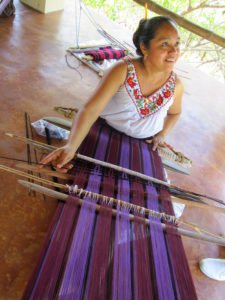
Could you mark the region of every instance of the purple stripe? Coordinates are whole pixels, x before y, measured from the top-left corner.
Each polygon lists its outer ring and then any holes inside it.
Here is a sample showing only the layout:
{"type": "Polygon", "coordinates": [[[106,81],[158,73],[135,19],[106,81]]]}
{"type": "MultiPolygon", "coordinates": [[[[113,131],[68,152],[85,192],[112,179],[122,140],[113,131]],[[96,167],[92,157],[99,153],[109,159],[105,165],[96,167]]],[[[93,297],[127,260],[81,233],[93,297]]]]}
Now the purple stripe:
{"type": "Polygon", "coordinates": [[[44,242],[41,250],[39,254],[38,258],[36,262],[31,276],[25,290],[21,299],[24,300],[28,299],[29,298],[32,291],[34,285],[37,280],[38,273],[43,263],[43,261],[48,250],[49,245],[52,239],[52,235],[53,235],[55,231],[56,225],[61,214],[63,209],[63,203],[59,203],[56,210],[53,218],[50,225],[48,230],[47,235],[44,242]]]}
{"type": "MultiPolygon", "coordinates": [[[[187,260],[183,246],[182,241],[180,236],[174,234],[176,231],[176,227],[174,225],[173,234],[171,229],[167,229],[167,233],[165,236],[167,244],[169,254],[171,262],[171,268],[173,272],[174,276],[174,281],[176,286],[177,292],[177,298],[182,300],[197,299],[197,295],[195,289],[191,275],[191,274],[187,260]]],[[[157,168],[156,171],[157,178],[164,180],[163,169],[160,157],[156,151],[154,151],[153,154],[155,164],[157,168]]],[[[162,201],[162,207],[164,212],[170,214],[174,214],[172,204],[172,202],[162,201]]],[[[160,197],[169,198],[169,192],[163,189],[160,189],[160,197]]]]}
{"type": "MultiPolygon", "coordinates": [[[[150,261],[148,245],[147,236],[147,230],[143,216],[139,213],[134,212],[133,233],[133,246],[134,274],[134,287],[135,299],[146,300],[153,299],[154,295],[153,282],[154,282],[151,277],[150,266],[150,261]],[[139,216],[138,220],[136,216],[139,216]]],[[[139,147],[139,141],[132,138],[132,170],[140,172],[141,170],[141,155],[139,147]]],[[[132,184],[133,193],[132,196],[132,202],[137,205],[144,206],[144,191],[143,186],[141,183],[134,181],[132,184]]]]}
{"type": "Polygon", "coordinates": [[[65,246],[67,245],[70,235],[71,229],[73,224],[74,218],[77,212],[77,204],[74,197],[69,197],[65,205],[62,213],[56,227],[54,235],[52,236],[51,243],[49,247],[38,276],[37,279],[37,283],[31,295],[30,299],[52,299],[58,278],[62,263],[65,251],[65,246]]]}
{"type": "MultiPolygon", "coordinates": [[[[121,209],[122,214],[120,219],[119,215],[120,209],[117,207],[116,230],[115,234],[114,253],[113,280],[112,300],[121,299],[131,299],[131,291],[132,293],[131,284],[131,267],[130,260],[131,262],[130,251],[130,226],[129,213],[126,209],[121,209]]],[[[121,153],[120,162],[120,166],[129,168],[129,138],[123,134],[122,138],[121,153]]],[[[129,202],[129,181],[120,179],[118,182],[118,191],[117,198],[121,199],[124,201],[129,202]]]]}
{"type": "MultiPolygon", "coordinates": [[[[106,299],[107,285],[107,278],[109,267],[108,265],[109,261],[110,235],[111,231],[112,211],[112,207],[105,204],[102,204],[98,215],[96,227],[96,231],[95,238],[93,242],[93,248],[91,260],[89,267],[88,282],[86,286],[85,295],[85,299],[106,299]]],[[[115,164],[117,161],[119,141],[118,140],[118,134],[114,133],[111,137],[110,144],[110,150],[107,157],[106,161],[115,164]]],[[[105,176],[103,184],[102,194],[113,198],[114,192],[115,178],[110,176],[105,176]]],[[[112,132],[110,131],[108,134],[112,132]]]]}
{"type": "MultiPolygon", "coordinates": [[[[159,300],[170,299],[170,300],[175,299],[172,285],[171,278],[170,270],[168,260],[167,251],[165,243],[163,231],[161,227],[161,223],[159,219],[150,217],[151,224],[150,229],[152,248],[154,259],[154,263],[157,285],[158,292],[158,296],[159,300]]],[[[159,211],[158,195],[156,189],[152,186],[146,184],[146,192],[148,193],[147,200],[147,208],[159,211]]],[[[144,174],[151,176],[153,175],[151,161],[151,157],[146,143],[142,142],[141,146],[142,152],[142,157],[144,158],[143,167],[144,174]]]]}
{"type": "MultiPolygon", "coordinates": [[[[90,206],[89,203],[95,204],[95,201],[85,197],[81,209],[79,217],[71,247],[63,279],[59,293],[59,299],[63,299],[68,300],[77,299],[75,300],[81,299],[85,273],[87,270],[87,260],[93,231],[93,227],[95,216],[95,205],[90,206]]],[[[105,129],[103,129],[101,133],[95,156],[97,158],[104,161],[108,139],[106,134],[105,136],[105,129]]],[[[90,176],[88,185],[86,189],[98,193],[101,180],[101,177],[94,174],[90,176]]]]}

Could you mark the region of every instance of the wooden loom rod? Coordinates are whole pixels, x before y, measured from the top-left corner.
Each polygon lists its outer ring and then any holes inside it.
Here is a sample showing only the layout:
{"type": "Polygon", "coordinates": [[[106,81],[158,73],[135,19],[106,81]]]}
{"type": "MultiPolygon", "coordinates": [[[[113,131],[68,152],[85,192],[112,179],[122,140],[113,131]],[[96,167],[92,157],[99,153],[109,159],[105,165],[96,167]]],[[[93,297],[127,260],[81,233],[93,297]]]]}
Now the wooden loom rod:
{"type": "MultiPolygon", "coordinates": [[[[66,202],[69,195],[61,193],[39,185],[22,180],[18,180],[18,182],[24,186],[28,187],[40,193],[44,193],[46,195],[66,202]]],[[[200,234],[195,232],[190,231],[180,228],[176,228],[178,234],[184,236],[200,240],[209,242],[214,243],[225,246],[225,240],[223,239],[212,237],[204,234],[200,234]]],[[[152,221],[149,221],[151,220],[144,218],[145,224],[149,226],[152,221]]],[[[130,213],[129,216],[130,221],[134,221],[134,216],[130,213]]],[[[94,205],[96,206],[96,210],[99,211],[100,207],[100,205],[96,204],[97,205],[89,203],[91,204],[89,205],[94,205]]],[[[161,225],[164,231],[166,231],[166,225],[162,223],[161,224],[161,225]]],[[[113,208],[113,215],[116,216],[117,215],[117,211],[113,208]]],[[[79,204],[82,205],[83,200],[79,198],[79,204]]],[[[143,218],[141,218],[137,217],[137,218],[142,220],[143,222],[143,218]]],[[[121,216],[121,211],[120,214],[121,216]]]]}
{"type": "MultiPolygon", "coordinates": [[[[179,198],[175,196],[172,196],[171,200],[170,200],[166,198],[161,198],[159,195],[158,198],[159,200],[177,202],[175,203],[180,203],[184,204],[188,206],[192,206],[210,210],[216,212],[221,213],[225,213],[225,209],[215,206],[211,206],[204,202],[203,201],[201,202],[179,198]]],[[[28,165],[24,163],[18,163],[20,164],[16,164],[16,166],[25,170],[27,169],[30,170],[35,171],[33,172],[43,173],[50,176],[54,176],[62,179],[69,180],[73,180],[75,176],[68,174],[66,174],[50,170],[50,168],[46,169],[48,170],[38,168],[37,166],[29,165],[28,165]]],[[[144,192],[143,195],[145,196],[149,195],[149,193],[144,192]]],[[[114,186],[114,187],[117,192],[117,186],[114,186]]],[[[134,192],[130,189],[130,193],[134,192]]],[[[101,184],[102,187],[105,184],[101,184]]]]}
{"type": "MultiPolygon", "coordinates": [[[[109,163],[96,159],[77,153],[73,156],[87,161],[88,161],[92,163],[100,165],[104,167],[111,168],[120,172],[123,172],[133,176],[138,177],[145,180],[154,182],[154,183],[162,185],[175,190],[194,195],[200,197],[204,197],[211,200],[215,201],[223,205],[225,205],[225,204],[222,200],[212,197],[189,191],[182,189],[170,184],[169,183],[147,175],[125,168],[109,163]]],[[[40,145],[46,149],[50,148],[49,149],[49,151],[58,149],[54,146],[51,146],[32,140],[9,133],[5,133],[6,135],[10,137],[15,138],[26,143],[30,141],[33,145],[34,144],[40,145]]]]}
{"type": "MultiPolygon", "coordinates": [[[[163,198],[159,196],[158,195],[158,199],[164,201],[170,201],[184,204],[188,206],[192,206],[201,208],[213,211],[219,213],[224,213],[225,215],[225,209],[215,206],[208,205],[208,204],[204,202],[200,202],[179,198],[172,196],[171,199],[163,198]]],[[[50,170],[49,166],[48,169],[43,168],[41,169],[36,166],[30,165],[28,165],[24,163],[19,163],[15,165],[24,170],[29,169],[27,170],[32,170],[33,172],[42,173],[46,175],[53,176],[63,179],[68,180],[73,180],[75,176],[68,174],[66,174],[50,170]]],[[[148,193],[144,192],[144,196],[150,195],[148,193]]],[[[114,185],[114,187],[117,192],[118,187],[114,185]]],[[[130,193],[134,192],[130,189],[130,193]]],[[[100,185],[103,187],[104,183],[100,185]]]]}
{"type": "Polygon", "coordinates": [[[34,172],[41,173],[49,176],[53,176],[62,179],[69,181],[67,180],[72,180],[74,179],[74,175],[66,174],[60,172],[54,171],[52,170],[50,166],[45,166],[45,168],[40,169],[38,166],[34,165],[30,165],[21,162],[21,163],[16,164],[15,166],[24,170],[30,170],[34,172]]]}
{"type": "MultiPolygon", "coordinates": [[[[172,186],[168,183],[164,181],[148,176],[139,172],[136,172],[132,170],[118,166],[117,166],[113,164],[104,162],[105,161],[100,161],[96,159],[77,153],[76,153],[74,157],[75,157],[88,161],[92,163],[101,165],[101,166],[110,168],[115,169],[115,170],[124,172],[130,175],[139,177],[145,180],[149,180],[158,184],[160,184],[164,185],[168,187],[170,187],[172,186]]],[[[58,148],[56,147],[51,145],[51,146],[33,140],[18,136],[14,134],[8,133],[6,133],[7,136],[18,139],[19,140],[28,143],[26,142],[30,142],[34,144],[40,145],[46,148],[46,149],[49,148],[49,150],[55,150],[58,148]]]]}
{"type": "Polygon", "coordinates": [[[48,145],[44,143],[36,141],[32,139],[26,138],[10,133],[5,133],[5,135],[9,137],[14,138],[23,142],[41,146],[46,149],[50,151],[51,150],[56,150],[57,148],[57,147],[50,145],[48,145]]]}
{"type": "MultiPolygon", "coordinates": [[[[126,173],[130,175],[139,177],[145,180],[151,181],[155,183],[165,185],[163,186],[171,187],[175,189],[177,187],[171,185],[165,181],[160,180],[146,175],[139,172],[136,172],[132,170],[126,169],[128,168],[123,168],[119,166],[102,161],[77,153],[76,153],[74,157],[75,157],[88,161],[92,163],[101,165],[102,166],[114,169],[121,172],[121,171],[126,173]]],[[[9,133],[6,133],[7,136],[17,139],[26,143],[30,143],[39,145],[47,150],[49,149],[49,151],[58,149],[57,148],[57,147],[50,145],[52,146],[50,146],[46,144],[29,139],[9,133]]]]}
{"type": "Polygon", "coordinates": [[[192,32],[197,35],[202,37],[207,40],[216,44],[224,48],[225,48],[225,38],[217,34],[210,30],[204,28],[190,21],[179,15],[160,5],[151,0],[133,0],[136,2],[140,5],[145,6],[146,2],[148,6],[148,9],[160,15],[165,15],[170,17],[180,26],[192,32]]]}
{"type": "MultiPolygon", "coordinates": [[[[72,125],[72,121],[68,120],[69,119],[64,119],[56,117],[43,117],[43,120],[63,128],[68,127],[66,128],[71,129],[72,125]]],[[[170,146],[169,148],[171,152],[170,152],[169,156],[168,154],[166,151],[167,148],[161,147],[158,147],[158,152],[161,157],[162,154],[163,158],[165,158],[170,159],[172,161],[179,161],[179,152],[177,152],[170,146]]],[[[190,166],[192,163],[192,161],[188,158],[186,156],[182,155],[182,163],[183,163],[190,166]]],[[[75,109],[74,110],[75,112],[75,109]]],[[[78,109],[77,110],[78,112],[78,109]]]]}
{"type": "Polygon", "coordinates": [[[163,218],[168,221],[171,222],[176,222],[190,227],[196,230],[201,230],[199,231],[207,232],[207,234],[220,238],[220,237],[192,223],[182,221],[174,216],[168,215],[164,213],[160,213],[156,211],[149,209],[136,205],[119,200],[114,198],[105,196],[95,193],[81,189],[80,190],[77,186],[76,190],[72,187],[68,185],[64,185],[60,184],[28,174],[23,172],[6,166],[0,165],[0,169],[28,178],[39,181],[40,182],[63,189],[68,189],[66,190],[71,191],[79,193],[79,195],[83,194],[85,196],[100,199],[104,202],[109,202],[110,204],[112,203],[118,206],[119,205],[131,210],[132,209],[142,214],[146,214],[159,218],[163,218]]]}

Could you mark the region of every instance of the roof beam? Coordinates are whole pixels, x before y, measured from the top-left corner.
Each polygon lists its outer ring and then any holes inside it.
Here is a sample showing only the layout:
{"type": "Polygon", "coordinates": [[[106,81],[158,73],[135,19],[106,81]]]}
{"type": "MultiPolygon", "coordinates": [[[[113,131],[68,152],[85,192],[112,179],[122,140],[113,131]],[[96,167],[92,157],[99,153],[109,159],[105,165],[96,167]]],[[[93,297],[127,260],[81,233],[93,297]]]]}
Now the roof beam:
{"type": "Polygon", "coordinates": [[[133,0],[137,3],[143,6],[145,6],[146,3],[147,5],[149,10],[150,10],[160,15],[165,15],[171,17],[178,25],[199,36],[224,48],[225,48],[225,38],[217,34],[212,31],[195,24],[181,16],[177,14],[150,0],[133,0]]]}

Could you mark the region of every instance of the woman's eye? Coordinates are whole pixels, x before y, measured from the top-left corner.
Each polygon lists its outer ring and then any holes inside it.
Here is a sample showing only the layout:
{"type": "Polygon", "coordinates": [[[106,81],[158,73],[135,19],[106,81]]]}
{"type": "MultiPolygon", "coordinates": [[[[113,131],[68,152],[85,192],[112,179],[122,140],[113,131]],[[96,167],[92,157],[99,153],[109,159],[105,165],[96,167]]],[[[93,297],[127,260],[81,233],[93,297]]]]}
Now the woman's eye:
{"type": "Polygon", "coordinates": [[[167,47],[168,45],[167,41],[166,43],[165,41],[162,45],[162,46],[167,47]]]}

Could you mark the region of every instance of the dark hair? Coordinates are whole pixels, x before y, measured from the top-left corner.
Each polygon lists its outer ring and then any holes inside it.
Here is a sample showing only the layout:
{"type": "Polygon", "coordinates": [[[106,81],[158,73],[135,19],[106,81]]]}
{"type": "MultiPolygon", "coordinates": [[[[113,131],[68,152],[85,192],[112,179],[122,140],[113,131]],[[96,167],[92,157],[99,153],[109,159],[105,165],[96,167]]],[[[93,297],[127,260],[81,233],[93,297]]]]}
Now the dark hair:
{"type": "Polygon", "coordinates": [[[136,47],[136,53],[139,55],[143,56],[143,55],[140,48],[140,44],[143,42],[147,49],[149,46],[149,41],[153,39],[156,35],[157,31],[161,26],[164,23],[172,23],[176,26],[177,26],[176,22],[172,19],[170,17],[164,16],[158,16],[147,20],[143,19],[140,20],[139,25],[137,29],[133,35],[133,42],[136,47]]]}

